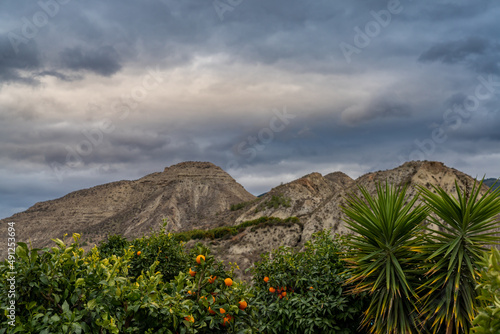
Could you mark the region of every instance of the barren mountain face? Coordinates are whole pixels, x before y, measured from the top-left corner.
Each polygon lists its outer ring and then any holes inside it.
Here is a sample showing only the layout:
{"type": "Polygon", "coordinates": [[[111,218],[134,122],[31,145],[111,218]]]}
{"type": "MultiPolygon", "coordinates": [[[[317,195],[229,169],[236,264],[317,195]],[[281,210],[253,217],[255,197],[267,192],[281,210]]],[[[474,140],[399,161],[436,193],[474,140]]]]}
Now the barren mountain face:
{"type": "Polygon", "coordinates": [[[153,230],[158,230],[164,217],[169,221],[168,230],[177,231],[203,227],[208,222],[212,224],[218,213],[228,211],[232,204],[255,199],[253,195],[248,192],[222,169],[208,162],[185,162],[166,168],[162,173],[153,173],[135,181],[119,181],[74,192],[58,199],[39,203],[25,211],[3,220],[3,222],[15,221],[18,241],[31,242],[34,247],[43,247],[51,244],[51,238],[61,238],[66,232],[70,237],[74,232],[82,233],[82,240],[87,240],[91,243],[97,243],[109,234],[121,234],[130,238],[139,237],[153,230]]]}
{"type": "MultiPolygon", "coordinates": [[[[301,223],[288,226],[268,227],[253,231],[249,229],[230,239],[204,241],[220,259],[238,263],[243,271],[259,259],[259,255],[282,245],[301,248],[314,232],[324,229],[331,229],[332,233],[349,233],[343,222],[342,206],[348,193],[359,192],[358,186],[363,186],[372,194],[376,194],[376,184],[388,182],[400,185],[409,184],[408,194],[413,196],[416,192],[415,185],[421,185],[429,188],[433,185],[440,186],[450,193],[455,193],[455,180],[462,189],[472,186],[474,178],[438,162],[419,161],[406,163],[394,169],[369,173],[354,180],[342,172],[336,172],[323,176],[318,173],[312,173],[286,184],[274,188],[262,197],[257,198],[249,193],[228,174],[215,165],[205,162],[185,162],[166,168],[162,173],[153,173],[135,181],[119,181],[71,193],[59,199],[38,203],[26,211],[3,220],[16,222],[18,241],[30,241],[35,248],[52,244],[50,239],[77,232],[92,245],[100,241],[108,234],[121,234],[132,239],[160,228],[163,217],[169,220],[168,230],[184,231],[196,228],[206,229],[227,225],[232,225],[266,216],[285,218],[292,216],[300,218],[301,223]]],[[[193,245],[196,241],[190,241],[187,246],[193,245]]],[[[6,250],[1,248],[2,256],[6,250]]]]}

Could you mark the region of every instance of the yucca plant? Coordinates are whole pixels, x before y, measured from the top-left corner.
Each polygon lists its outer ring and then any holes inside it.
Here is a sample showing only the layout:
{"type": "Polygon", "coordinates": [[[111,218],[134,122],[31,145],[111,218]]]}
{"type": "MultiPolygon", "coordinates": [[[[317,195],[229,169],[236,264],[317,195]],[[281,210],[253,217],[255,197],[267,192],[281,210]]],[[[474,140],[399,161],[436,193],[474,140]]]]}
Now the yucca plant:
{"type": "Polygon", "coordinates": [[[351,293],[368,292],[371,298],[369,306],[365,311],[361,326],[365,328],[372,333],[418,333],[418,316],[416,306],[417,297],[414,289],[420,284],[418,280],[421,275],[417,270],[419,266],[419,255],[420,233],[422,224],[427,216],[427,208],[416,204],[417,197],[410,199],[406,196],[407,186],[396,187],[387,183],[384,186],[377,184],[377,195],[374,199],[365,188],[360,187],[362,198],[352,193],[346,197],[347,205],[342,208],[347,217],[345,221],[350,229],[355,233],[347,242],[353,251],[347,256],[346,260],[350,265],[351,278],[345,283],[353,286],[351,293]]]}
{"type": "Polygon", "coordinates": [[[456,197],[449,194],[441,188],[434,186],[432,190],[423,187],[419,187],[423,200],[433,213],[430,217],[431,222],[435,224],[437,228],[427,226],[427,241],[423,247],[423,254],[426,258],[424,282],[417,290],[422,297],[419,306],[422,320],[425,325],[425,329],[430,329],[434,333],[468,333],[480,302],[477,298],[476,286],[480,268],[478,264],[481,260],[483,252],[491,245],[499,240],[493,233],[497,223],[496,217],[500,212],[500,187],[493,191],[489,190],[481,197],[482,182],[475,181],[471,190],[462,191],[455,181],[456,197]]]}

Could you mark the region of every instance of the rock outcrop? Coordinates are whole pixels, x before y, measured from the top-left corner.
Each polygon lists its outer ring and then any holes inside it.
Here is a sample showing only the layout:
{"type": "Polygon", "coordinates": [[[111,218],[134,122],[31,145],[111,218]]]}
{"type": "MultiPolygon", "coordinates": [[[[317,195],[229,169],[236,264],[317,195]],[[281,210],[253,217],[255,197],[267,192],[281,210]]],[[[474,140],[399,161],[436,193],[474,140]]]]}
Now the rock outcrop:
{"type": "MultiPolygon", "coordinates": [[[[253,230],[249,228],[233,238],[202,241],[220,258],[229,262],[238,262],[242,270],[248,268],[263,253],[283,245],[301,248],[314,232],[324,229],[331,229],[332,233],[344,234],[349,232],[343,221],[344,217],[341,207],[346,204],[345,198],[350,193],[357,193],[361,185],[372,195],[376,193],[376,184],[388,182],[399,185],[408,185],[408,195],[416,195],[416,185],[427,187],[440,186],[451,194],[455,193],[455,181],[463,189],[471,187],[474,182],[473,178],[440,162],[422,161],[412,161],[393,169],[368,173],[354,180],[342,172],[334,172],[323,176],[318,173],[311,173],[289,183],[275,187],[262,197],[257,198],[249,193],[229,175],[220,168],[208,162],[185,162],[167,168],[162,172],[150,174],[136,181],[119,181],[71,193],[59,199],[38,203],[26,211],[3,220],[3,222],[15,221],[18,241],[30,241],[35,248],[51,244],[50,239],[75,232],[81,233],[84,240],[89,241],[89,246],[100,241],[108,234],[121,234],[132,239],[160,228],[163,217],[169,220],[168,230],[183,231],[197,228],[202,229],[233,225],[265,216],[283,218],[297,216],[302,224],[269,227],[253,230]]],[[[483,193],[489,188],[483,184],[483,193]]],[[[196,241],[190,241],[187,246],[193,245],[196,241]]]]}

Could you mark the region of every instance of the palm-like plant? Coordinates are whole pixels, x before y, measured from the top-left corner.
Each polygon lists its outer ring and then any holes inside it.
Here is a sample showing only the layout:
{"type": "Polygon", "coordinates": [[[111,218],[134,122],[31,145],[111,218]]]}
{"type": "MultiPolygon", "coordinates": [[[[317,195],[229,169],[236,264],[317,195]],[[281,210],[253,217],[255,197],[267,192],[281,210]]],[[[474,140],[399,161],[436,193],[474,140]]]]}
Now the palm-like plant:
{"type": "Polygon", "coordinates": [[[461,190],[456,181],[455,185],[457,198],[453,197],[439,187],[433,187],[433,191],[423,187],[419,187],[424,201],[434,214],[430,219],[438,228],[427,227],[428,232],[427,241],[423,248],[423,255],[428,259],[425,265],[426,279],[417,291],[422,295],[420,309],[423,322],[435,333],[439,332],[454,333],[468,333],[475,315],[478,304],[476,287],[479,271],[478,264],[482,258],[483,251],[499,240],[494,235],[494,229],[497,224],[496,217],[500,212],[500,187],[493,191],[489,190],[483,196],[479,196],[481,191],[482,181],[478,184],[474,182],[471,192],[461,190]]]}
{"type": "Polygon", "coordinates": [[[353,284],[352,293],[368,292],[371,297],[370,305],[364,313],[362,326],[367,328],[372,333],[414,333],[418,332],[415,288],[419,285],[419,276],[417,271],[418,263],[419,232],[423,222],[427,216],[427,208],[415,204],[417,197],[409,200],[406,195],[407,187],[395,187],[386,183],[385,187],[377,184],[377,198],[372,198],[365,188],[359,187],[363,198],[353,194],[348,196],[346,206],[342,208],[347,217],[345,220],[351,230],[357,234],[353,235],[347,243],[354,251],[345,258],[349,264],[352,276],[346,283],[353,284]]]}

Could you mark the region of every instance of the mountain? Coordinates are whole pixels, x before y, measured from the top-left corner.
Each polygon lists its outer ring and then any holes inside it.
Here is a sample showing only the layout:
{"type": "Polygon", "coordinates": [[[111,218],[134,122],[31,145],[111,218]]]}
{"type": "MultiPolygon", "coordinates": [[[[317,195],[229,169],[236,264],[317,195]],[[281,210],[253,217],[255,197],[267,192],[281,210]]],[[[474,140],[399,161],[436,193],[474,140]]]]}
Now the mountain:
{"type": "Polygon", "coordinates": [[[75,232],[82,233],[83,239],[93,243],[99,242],[108,234],[121,234],[130,238],[139,237],[153,229],[157,230],[164,217],[169,221],[168,229],[175,231],[179,231],[205,227],[207,223],[212,227],[214,218],[218,213],[228,211],[232,204],[255,199],[256,197],[249,193],[228,174],[214,164],[206,162],[185,162],[167,168],[162,172],[150,174],[136,181],[119,181],[73,192],[61,198],[36,204],[27,210],[2,220],[2,222],[15,222],[17,241],[31,242],[33,246],[40,247],[51,244],[50,238],[61,238],[66,233],[71,236],[75,232]]]}
{"type": "MultiPolygon", "coordinates": [[[[312,173],[286,184],[274,188],[262,197],[239,210],[241,213],[233,224],[266,216],[282,217],[297,216],[302,223],[289,226],[267,227],[254,231],[248,229],[243,233],[227,240],[204,241],[220,258],[226,261],[236,261],[243,270],[250,267],[253,262],[259,260],[260,254],[283,245],[299,249],[303,247],[305,241],[309,240],[314,232],[324,229],[331,229],[332,233],[344,234],[349,232],[343,222],[344,216],[340,207],[345,204],[344,197],[350,192],[359,193],[358,186],[364,186],[372,196],[376,193],[376,183],[386,181],[399,185],[409,185],[408,195],[416,195],[416,184],[429,188],[433,185],[441,187],[451,194],[455,193],[455,180],[461,189],[472,186],[474,182],[473,178],[455,169],[450,168],[439,162],[421,161],[412,161],[404,164],[394,169],[367,173],[354,180],[342,172],[336,172],[323,176],[318,173],[312,173]],[[271,205],[277,202],[285,203],[277,207],[271,205]]],[[[189,241],[187,246],[193,245],[196,241],[189,241]]],[[[487,191],[487,187],[483,185],[483,193],[487,191]]]]}
{"type": "MultiPolygon", "coordinates": [[[[463,190],[475,183],[473,178],[440,162],[424,161],[412,161],[393,169],[368,173],[354,180],[347,175],[338,171],[323,176],[319,173],[311,173],[291,182],[277,186],[258,198],[250,194],[228,174],[218,167],[208,162],[185,162],[167,168],[162,172],[150,174],[136,181],[120,181],[74,192],[55,200],[38,203],[25,211],[3,220],[16,222],[17,241],[30,241],[34,247],[51,245],[50,239],[77,232],[91,245],[100,241],[108,234],[121,234],[131,239],[159,229],[163,217],[169,220],[168,229],[172,231],[184,231],[234,225],[266,216],[284,218],[295,216],[300,219],[300,223],[296,223],[248,228],[234,237],[212,240],[202,240],[220,259],[238,263],[243,270],[259,259],[261,253],[266,252],[283,245],[300,249],[314,232],[324,229],[331,229],[332,233],[344,234],[349,232],[343,222],[342,206],[348,193],[359,192],[358,186],[364,186],[370,194],[375,194],[377,183],[386,181],[399,185],[409,185],[408,194],[416,194],[416,184],[428,187],[439,186],[451,193],[455,192],[455,180],[463,190]]],[[[200,240],[191,240],[185,246],[190,247],[200,240]]],[[[489,188],[483,184],[483,193],[489,188]]]]}
{"type": "Polygon", "coordinates": [[[492,178],[487,178],[489,179],[485,179],[483,183],[489,187],[493,186],[494,185],[493,189],[500,187],[500,181],[498,179],[492,178]]]}

